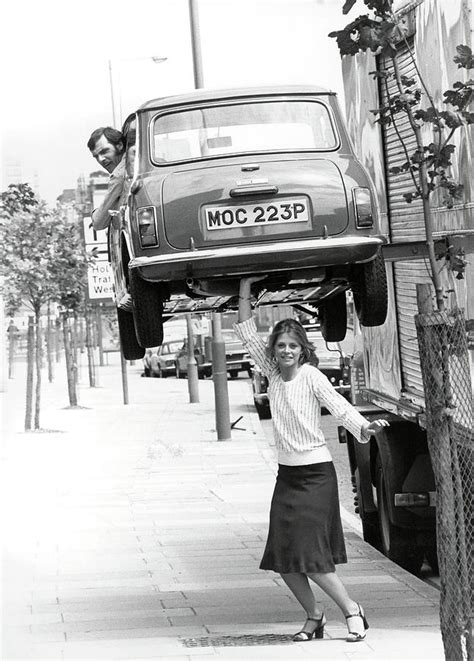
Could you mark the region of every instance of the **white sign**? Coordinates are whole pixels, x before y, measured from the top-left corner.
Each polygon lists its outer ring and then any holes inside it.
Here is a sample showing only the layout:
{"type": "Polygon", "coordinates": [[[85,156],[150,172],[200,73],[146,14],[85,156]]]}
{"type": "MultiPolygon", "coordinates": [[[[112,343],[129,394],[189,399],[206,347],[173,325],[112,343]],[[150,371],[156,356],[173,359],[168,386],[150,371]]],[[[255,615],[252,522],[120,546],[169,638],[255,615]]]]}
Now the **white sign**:
{"type": "Polygon", "coordinates": [[[113,298],[113,277],[111,267],[107,260],[97,260],[93,265],[89,265],[88,272],[88,280],[89,298],[92,300],[108,298],[113,298]]]}

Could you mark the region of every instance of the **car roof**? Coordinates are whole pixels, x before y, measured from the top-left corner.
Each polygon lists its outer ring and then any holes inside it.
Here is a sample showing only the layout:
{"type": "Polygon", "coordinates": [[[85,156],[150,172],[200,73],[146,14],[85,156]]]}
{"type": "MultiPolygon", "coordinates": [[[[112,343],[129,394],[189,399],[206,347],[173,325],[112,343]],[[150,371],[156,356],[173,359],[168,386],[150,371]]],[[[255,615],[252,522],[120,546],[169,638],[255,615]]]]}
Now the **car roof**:
{"type": "Polygon", "coordinates": [[[317,86],[305,84],[298,85],[284,85],[241,87],[232,88],[214,89],[209,88],[194,90],[184,94],[156,98],[148,101],[143,104],[138,108],[138,112],[174,105],[179,105],[212,100],[223,100],[248,97],[276,95],[300,95],[304,94],[319,95],[335,95],[335,93],[325,88],[317,86]]]}

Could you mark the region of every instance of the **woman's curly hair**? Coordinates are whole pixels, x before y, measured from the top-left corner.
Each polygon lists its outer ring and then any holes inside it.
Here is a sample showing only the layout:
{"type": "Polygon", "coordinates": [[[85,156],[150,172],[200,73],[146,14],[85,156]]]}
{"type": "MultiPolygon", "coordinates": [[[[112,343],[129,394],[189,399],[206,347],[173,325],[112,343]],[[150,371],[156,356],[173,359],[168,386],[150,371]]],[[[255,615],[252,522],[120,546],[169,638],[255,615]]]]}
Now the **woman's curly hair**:
{"type": "Polygon", "coordinates": [[[299,321],[289,318],[280,321],[276,324],[267,340],[267,355],[274,360],[274,349],[280,335],[284,333],[288,333],[292,334],[300,345],[302,349],[301,363],[309,363],[317,367],[319,362],[313,345],[308,339],[306,331],[299,321]]]}

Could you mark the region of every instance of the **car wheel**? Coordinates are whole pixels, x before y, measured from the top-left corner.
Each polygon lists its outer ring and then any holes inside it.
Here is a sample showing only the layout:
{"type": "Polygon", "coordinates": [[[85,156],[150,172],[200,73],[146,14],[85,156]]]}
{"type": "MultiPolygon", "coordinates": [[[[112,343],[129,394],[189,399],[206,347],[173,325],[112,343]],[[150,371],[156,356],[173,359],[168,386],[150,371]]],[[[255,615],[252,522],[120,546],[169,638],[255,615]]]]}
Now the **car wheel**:
{"type": "Polygon", "coordinates": [[[318,314],[320,323],[321,333],[326,342],[338,342],[344,340],[346,335],[347,323],[347,309],[345,292],[335,296],[329,300],[321,303],[318,308],[318,314]]]}
{"type": "Polygon", "coordinates": [[[377,326],[382,325],[385,321],[387,313],[387,300],[388,296],[387,289],[387,279],[384,259],[382,253],[379,251],[375,259],[368,263],[357,265],[353,269],[351,286],[353,292],[354,304],[360,323],[364,326],[377,326]]]}
{"type": "Polygon", "coordinates": [[[123,355],[126,360],[137,360],[143,358],[145,354],[145,348],[140,346],[137,340],[135,329],[133,315],[129,312],[117,307],[117,314],[121,347],[123,355]]]}
{"type": "Polygon", "coordinates": [[[230,377],[233,378],[237,378],[238,376],[238,370],[230,370],[229,373],[230,377]]]}
{"type": "Polygon", "coordinates": [[[155,283],[151,283],[141,278],[137,271],[133,269],[130,272],[130,291],[133,303],[134,317],[136,334],[139,344],[144,347],[161,346],[163,339],[163,298],[159,286],[155,283]]]}
{"type": "Polygon", "coordinates": [[[418,574],[423,563],[424,554],[422,549],[413,537],[413,531],[403,529],[391,523],[389,513],[385,481],[383,469],[379,456],[377,456],[376,465],[376,479],[377,501],[380,536],[380,549],[385,556],[411,573],[418,574]]]}

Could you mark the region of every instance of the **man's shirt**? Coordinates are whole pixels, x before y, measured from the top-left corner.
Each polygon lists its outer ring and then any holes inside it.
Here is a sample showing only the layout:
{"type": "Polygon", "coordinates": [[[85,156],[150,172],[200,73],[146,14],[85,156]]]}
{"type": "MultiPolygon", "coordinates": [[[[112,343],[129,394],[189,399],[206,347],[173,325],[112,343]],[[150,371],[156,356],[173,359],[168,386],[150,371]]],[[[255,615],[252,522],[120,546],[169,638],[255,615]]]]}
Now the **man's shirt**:
{"type": "Polygon", "coordinates": [[[95,230],[102,230],[110,226],[111,218],[109,214],[109,210],[116,210],[123,190],[126,175],[125,162],[125,158],[123,157],[111,174],[109,180],[107,192],[101,205],[93,211],[92,216],[93,226],[95,230]]]}

